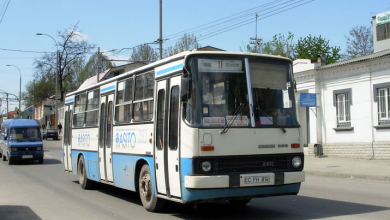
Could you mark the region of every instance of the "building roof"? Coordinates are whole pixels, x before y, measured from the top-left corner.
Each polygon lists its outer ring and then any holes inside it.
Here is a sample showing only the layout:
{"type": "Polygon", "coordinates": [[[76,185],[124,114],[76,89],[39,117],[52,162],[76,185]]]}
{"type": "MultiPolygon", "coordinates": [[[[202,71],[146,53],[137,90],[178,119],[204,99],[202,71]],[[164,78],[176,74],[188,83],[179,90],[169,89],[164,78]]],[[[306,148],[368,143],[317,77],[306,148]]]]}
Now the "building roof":
{"type": "Polygon", "coordinates": [[[389,55],[390,55],[390,49],[388,50],[386,50],[378,52],[368,55],[359,57],[344,61],[339,62],[326,65],[315,68],[318,70],[330,68],[340,66],[349,64],[354,63],[360,62],[377,58],[383,57],[389,55]]]}
{"type": "MultiPolygon", "coordinates": [[[[97,75],[93,76],[85,80],[83,83],[77,90],[81,90],[97,83],[96,76],[97,75]]],[[[108,69],[100,73],[99,74],[99,81],[101,81],[101,80],[111,69],[112,68],[108,69]]]]}

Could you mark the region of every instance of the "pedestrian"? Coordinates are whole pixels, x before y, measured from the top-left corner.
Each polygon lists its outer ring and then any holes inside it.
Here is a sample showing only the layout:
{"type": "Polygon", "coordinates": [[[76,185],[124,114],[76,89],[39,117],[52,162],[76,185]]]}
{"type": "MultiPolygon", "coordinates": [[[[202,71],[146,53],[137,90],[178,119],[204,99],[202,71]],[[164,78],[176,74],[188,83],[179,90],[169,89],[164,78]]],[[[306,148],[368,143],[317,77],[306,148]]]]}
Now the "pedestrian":
{"type": "Polygon", "coordinates": [[[61,134],[61,132],[62,126],[60,122],[58,125],[59,134],[61,134]]]}

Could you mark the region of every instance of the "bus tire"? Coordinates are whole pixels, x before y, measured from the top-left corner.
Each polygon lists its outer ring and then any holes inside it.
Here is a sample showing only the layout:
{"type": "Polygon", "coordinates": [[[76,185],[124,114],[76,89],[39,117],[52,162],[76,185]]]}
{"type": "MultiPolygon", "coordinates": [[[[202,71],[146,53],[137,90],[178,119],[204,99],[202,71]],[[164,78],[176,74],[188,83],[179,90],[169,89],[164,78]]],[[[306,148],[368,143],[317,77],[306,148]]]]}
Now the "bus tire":
{"type": "Polygon", "coordinates": [[[79,183],[81,187],[82,188],[88,190],[88,189],[92,189],[93,185],[93,181],[88,179],[87,177],[86,168],[85,164],[84,157],[85,156],[81,155],[78,162],[78,175],[79,183]]]}
{"type": "Polygon", "coordinates": [[[151,212],[157,212],[163,209],[163,208],[165,201],[161,199],[158,199],[156,195],[154,195],[152,179],[151,178],[151,173],[148,165],[144,164],[141,169],[139,176],[139,193],[141,201],[145,209],[151,212]]]}
{"type": "Polygon", "coordinates": [[[238,206],[244,206],[250,202],[252,200],[250,199],[245,199],[241,200],[235,199],[231,199],[233,200],[229,200],[229,201],[232,205],[240,207],[238,206]]]}

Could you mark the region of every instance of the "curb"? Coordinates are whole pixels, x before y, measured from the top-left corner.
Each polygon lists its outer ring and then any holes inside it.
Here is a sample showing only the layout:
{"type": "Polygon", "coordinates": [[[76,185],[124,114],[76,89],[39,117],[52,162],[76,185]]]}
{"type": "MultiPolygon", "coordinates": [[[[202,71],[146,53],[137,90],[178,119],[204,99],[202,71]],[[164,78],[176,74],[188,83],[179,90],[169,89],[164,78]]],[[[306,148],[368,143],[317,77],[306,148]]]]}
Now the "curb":
{"type": "Polygon", "coordinates": [[[341,173],[330,172],[312,171],[305,171],[305,174],[315,176],[320,176],[333,177],[342,178],[359,179],[370,180],[385,181],[389,181],[390,183],[390,177],[384,176],[380,176],[362,175],[357,175],[341,173]]]}

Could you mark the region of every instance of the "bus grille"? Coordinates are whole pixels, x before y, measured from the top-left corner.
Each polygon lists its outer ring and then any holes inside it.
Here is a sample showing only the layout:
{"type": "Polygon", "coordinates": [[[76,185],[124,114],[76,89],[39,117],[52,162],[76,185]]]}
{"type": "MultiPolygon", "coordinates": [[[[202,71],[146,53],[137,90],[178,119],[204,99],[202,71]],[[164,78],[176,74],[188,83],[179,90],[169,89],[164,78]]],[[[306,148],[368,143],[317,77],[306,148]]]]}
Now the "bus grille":
{"type": "Polygon", "coordinates": [[[194,159],[195,172],[200,174],[204,174],[201,168],[201,163],[204,161],[210,161],[212,165],[212,174],[246,173],[276,172],[297,171],[301,171],[303,168],[303,154],[283,154],[281,155],[263,155],[241,156],[217,157],[200,157],[194,159]],[[300,156],[302,160],[302,165],[298,168],[294,168],[291,161],[294,156],[300,156]]]}

